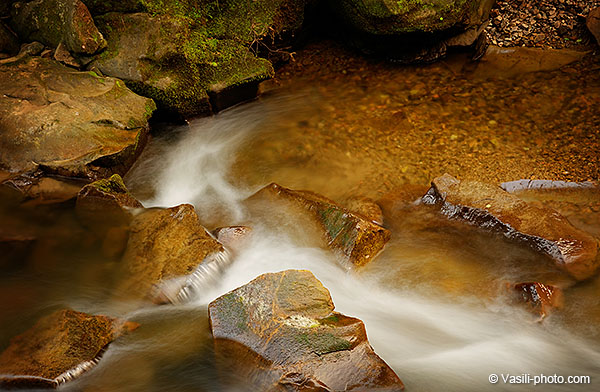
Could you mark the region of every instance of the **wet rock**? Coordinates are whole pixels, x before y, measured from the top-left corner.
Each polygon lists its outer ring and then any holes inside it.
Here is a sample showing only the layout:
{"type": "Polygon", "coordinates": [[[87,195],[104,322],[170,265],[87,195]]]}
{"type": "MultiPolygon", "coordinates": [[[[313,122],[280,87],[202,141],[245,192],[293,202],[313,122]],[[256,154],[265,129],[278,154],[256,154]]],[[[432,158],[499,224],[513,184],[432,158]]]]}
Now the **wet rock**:
{"type": "Polygon", "coordinates": [[[148,130],[148,119],[156,107],[152,100],[134,94],[118,79],[99,76],[91,72],[78,72],[46,58],[18,57],[0,67],[0,152],[0,167],[12,172],[28,172],[40,169],[44,173],[95,179],[113,173],[125,173],[143,148],[148,130]]]}
{"type": "Polygon", "coordinates": [[[19,52],[20,47],[19,42],[16,36],[8,27],[3,24],[5,23],[0,22],[0,53],[15,54],[19,52]]]}
{"type": "Polygon", "coordinates": [[[0,388],[54,388],[77,377],[97,364],[108,345],[124,333],[132,331],[138,327],[137,323],[120,321],[106,316],[94,316],[70,310],[62,310],[53,313],[39,320],[33,327],[22,334],[13,338],[8,347],[0,356],[0,388]]]}
{"type": "Polygon", "coordinates": [[[77,196],[76,208],[78,216],[86,222],[93,223],[104,222],[109,221],[114,224],[117,223],[127,224],[131,219],[131,215],[126,208],[143,208],[143,205],[131,195],[119,175],[115,174],[109,178],[96,181],[83,187],[80,191],[77,196]]]}
{"type": "Polygon", "coordinates": [[[345,207],[357,215],[369,220],[379,225],[383,225],[383,214],[378,204],[373,200],[369,198],[363,197],[354,197],[349,199],[344,203],[345,207]]]}
{"type": "Polygon", "coordinates": [[[552,258],[557,266],[565,270],[575,278],[581,280],[591,277],[595,272],[600,262],[598,255],[599,242],[588,234],[572,226],[567,219],[552,209],[534,206],[507,192],[496,186],[474,181],[460,181],[448,174],[435,179],[427,195],[423,197],[423,202],[440,206],[441,213],[451,219],[459,219],[487,230],[501,233],[510,239],[528,244],[534,249],[552,258]]]}
{"type": "Polygon", "coordinates": [[[29,205],[36,205],[62,203],[74,199],[77,195],[81,188],[81,184],[78,182],[68,181],[61,179],[47,177],[43,177],[36,181],[32,182],[31,186],[24,188],[19,188],[27,199],[25,203],[29,205]]]}
{"type": "Polygon", "coordinates": [[[222,244],[226,247],[236,252],[243,248],[248,242],[252,234],[252,228],[245,226],[230,226],[215,229],[212,233],[215,238],[222,244]]]}
{"type": "Polygon", "coordinates": [[[360,320],[334,312],[334,306],[328,290],[308,271],[289,270],[284,272],[264,274],[245,285],[213,301],[209,306],[209,316],[219,367],[224,374],[236,373],[258,390],[269,391],[291,390],[296,391],[359,391],[370,390],[403,391],[403,384],[390,367],[374,353],[367,340],[365,326],[360,320]]]}
{"type": "Polygon", "coordinates": [[[520,180],[511,181],[500,184],[500,187],[506,191],[512,193],[521,191],[534,189],[538,190],[559,189],[591,189],[596,188],[599,186],[591,181],[579,182],[558,181],[552,180],[535,180],[524,179],[520,180]]]}
{"type": "Polygon", "coordinates": [[[541,317],[541,319],[545,318],[553,309],[561,307],[563,303],[563,295],[560,288],[536,282],[527,282],[514,285],[514,290],[517,294],[520,301],[529,305],[530,309],[541,317]]]}
{"type": "Polygon", "coordinates": [[[106,43],[102,35],[98,30],[86,6],[79,0],[36,0],[28,2],[18,2],[13,5],[11,26],[23,40],[36,40],[54,48],[63,42],[68,51],[79,54],[94,54],[105,47],[106,43]]]}
{"type": "Polygon", "coordinates": [[[381,208],[385,218],[389,217],[391,221],[394,221],[401,217],[408,210],[421,203],[421,199],[427,192],[429,188],[425,186],[409,184],[406,184],[387,193],[383,196],[377,202],[381,208]]]}
{"type": "Polygon", "coordinates": [[[506,48],[490,45],[481,59],[474,75],[481,78],[494,77],[513,77],[532,72],[549,71],[555,70],[574,62],[582,59],[587,53],[569,49],[546,49],[522,47],[514,47],[506,48]]]}
{"type": "Polygon", "coordinates": [[[375,258],[392,236],[390,232],[379,225],[361,217],[338,205],[325,197],[309,191],[297,191],[285,188],[277,184],[273,183],[262,189],[250,198],[249,203],[260,201],[267,203],[271,215],[275,210],[277,215],[284,214],[291,220],[297,219],[301,221],[300,226],[305,232],[308,227],[302,227],[303,224],[315,223],[325,245],[337,252],[344,263],[351,263],[355,266],[363,266],[375,258]]]}
{"type": "Polygon", "coordinates": [[[600,8],[595,8],[589,13],[586,19],[586,25],[589,30],[594,36],[598,44],[600,44],[600,8]]]}
{"type": "MultiPolygon", "coordinates": [[[[130,235],[122,261],[123,279],[118,289],[119,293],[128,298],[148,298],[153,299],[163,296],[162,285],[174,280],[190,275],[210,254],[224,252],[222,245],[212,237],[200,223],[193,206],[186,204],[166,209],[150,209],[142,212],[134,218],[130,225],[130,235]]],[[[185,284],[185,280],[178,279],[179,285],[175,292],[185,284]]]]}

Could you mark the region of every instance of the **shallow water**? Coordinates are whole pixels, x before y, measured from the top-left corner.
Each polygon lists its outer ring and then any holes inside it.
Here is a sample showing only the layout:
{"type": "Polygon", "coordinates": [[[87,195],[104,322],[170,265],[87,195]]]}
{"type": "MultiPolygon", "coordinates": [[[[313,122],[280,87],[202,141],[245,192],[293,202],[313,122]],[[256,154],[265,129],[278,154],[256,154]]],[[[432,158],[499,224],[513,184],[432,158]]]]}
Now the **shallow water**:
{"type": "MultiPolygon", "coordinates": [[[[317,89],[303,82],[267,92],[261,99],[229,110],[211,118],[192,121],[188,126],[174,127],[153,139],[125,182],[146,207],[163,207],[193,203],[203,224],[210,229],[224,225],[249,224],[255,231],[248,245],[241,249],[217,286],[204,291],[190,304],[179,306],[146,306],[131,312],[138,305],[108,302],[120,261],[105,250],[105,240],[78,222],[71,205],[22,207],[10,193],[0,195],[0,219],[37,236],[26,264],[9,269],[0,279],[0,349],[7,346],[9,338],[30,326],[36,319],[54,309],[67,306],[86,312],[122,316],[142,324],[136,332],[113,343],[98,366],[75,382],[60,389],[68,391],[158,391],[181,390],[210,391],[247,391],[244,381],[234,374],[220,375],[215,367],[207,316],[207,303],[263,273],[291,269],[309,269],[330,291],[337,311],[364,320],[372,348],[395,370],[410,391],[435,391],[530,390],[532,385],[490,385],[488,374],[591,375],[592,385],[574,385],[569,390],[589,391],[600,378],[600,280],[596,278],[568,289],[564,308],[540,323],[526,309],[512,302],[506,284],[537,279],[567,285],[571,284],[547,260],[528,249],[469,226],[447,221],[425,206],[410,208],[398,215],[384,217],[393,237],[379,257],[360,271],[348,271],[341,267],[333,254],[290,235],[284,226],[274,226],[265,213],[247,210],[241,201],[272,180],[285,186],[315,191],[342,203],[351,195],[377,197],[394,185],[420,179],[425,172],[393,166],[407,157],[390,159],[375,143],[386,144],[389,140],[363,139],[368,154],[362,156],[352,142],[345,148],[326,148],[344,144],[336,130],[334,138],[326,129],[332,120],[331,95],[347,103],[352,87],[334,82],[317,89]],[[372,179],[375,172],[379,178],[403,177],[386,185],[372,179]]],[[[526,190],[520,197],[556,208],[578,226],[600,236],[600,193],[596,189],[526,190]]],[[[530,119],[505,113],[513,129],[530,119]]],[[[486,139],[485,129],[473,130],[473,139],[486,139]]],[[[540,390],[567,390],[564,386],[543,385],[540,390]]],[[[354,124],[362,109],[346,114],[354,124]]],[[[405,68],[405,74],[420,73],[419,68],[405,68]]],[[[448,161],[458,158],[447,154],[448,161]]]]}

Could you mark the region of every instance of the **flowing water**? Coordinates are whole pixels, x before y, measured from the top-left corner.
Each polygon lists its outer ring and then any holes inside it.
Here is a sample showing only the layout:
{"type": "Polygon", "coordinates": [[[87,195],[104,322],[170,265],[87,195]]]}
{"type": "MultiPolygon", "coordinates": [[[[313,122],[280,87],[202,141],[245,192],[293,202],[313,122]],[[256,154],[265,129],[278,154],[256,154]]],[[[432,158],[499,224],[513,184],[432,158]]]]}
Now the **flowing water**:
{"type": "MultiPolygon", "coordinates": [[[[527,249],[466,225],[446,221],[426,206],[410,208],[398,216],[385,216],[385,225],[392,230],[392,239],[378,258],[359,271],[346,271],[329,251],[314,247],[290,234],[286,225],[272,225],[267,210],[248,210],[242,201],[272,180],[284,186],[313,190],[342,203],[351,195],[378,197],[389,187],[373,188],[372,173],[379,169],[406,179],[412,170],[391,170],[381,150],[365,160],[350,149],[324,149],[312,144],[316,137],[311,124],[321,129],[320,138],[335,144],[318,124],[329,121],[329,95],[301,83],[291,88],[274,89],[257,101],[231,109],[211,118],[195,120],[188,125],[166,129],[153,139],[125,180],[128,186],[146,207],[165,207],[193,203],[203,224],[210,229],[225,225],[249,225],[254,233],[214,285],[201,291],[189,304],[173,306],[147,306],[137,310],[108,301],[119,260],[104,249],[106,244],[78,222],[70,205],[24,209],[15,207],[20,202],[3,193],[0,214],[14,225],[29,230],[38,238],[26,267],[12,269],[1,278],[0,349],[6,346],[10,337],[29,327],[40,316],[65,305],[81,311],[122,316],[142,324],[136,332],[113,343],[96,368],[62,389],[68,391],[159,391],[182,390],[205,391],[246,391],[244,380],[231,373],[222,378],[215,369],[206,306],[217,297],[252,280],[260,274],[291,269],[309,269],[330,291],[337,311],[363,320],[370,342],[376,352],[397,372],[409,391],[531,391],[532,385],[489,384],[489,374],[591,376],[592,385],[540,385],[540,391],[593,391],[600,378],[600,284],[598,278],[573,286],[566,292],[565,306],[540,323],[522,306],[512,301],[506,283],[537,280],[566,283],[545,259],[527,249]],[[310,141],[305,144],[296,143],[304,137],[310,141]]],[[[597,188],[521,191],[522,198],[558,209],[576,225],[600,236],[600,196],[597,188]]],[[[333,86],[341,101],[348,99],[346,86],[333,86]]]]}

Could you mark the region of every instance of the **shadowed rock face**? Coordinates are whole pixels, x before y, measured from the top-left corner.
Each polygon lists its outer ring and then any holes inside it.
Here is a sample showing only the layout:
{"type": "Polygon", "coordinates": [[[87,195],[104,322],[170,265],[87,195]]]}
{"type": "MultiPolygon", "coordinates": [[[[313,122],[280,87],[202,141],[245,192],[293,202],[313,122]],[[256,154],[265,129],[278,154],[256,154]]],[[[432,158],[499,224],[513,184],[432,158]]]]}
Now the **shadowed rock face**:
{"type": "Polygon", "coordinates": [[[383,360],[374,353],[367,340],[364,324],[360,320],[334,312],[334,306],[328,290],[308,271],[289,270],[277,273],[264,274],[247,284],[213,301],[209,306],[209,315],[218,361],[225,375],[230,369],[247,378],[249,383],[259,390],[270,391],[366,391],[399,391],[403,389],[402,382],[383,360]]]}
{"type": "Polygon", "coordinates": [[[594,36],[597,42],[600,44],[600,8],[594,8],[588,15],[586,20],[586,24],[589,30],[594,36]]]}
{"type": "Polygon", "coordinates": [[[268,203],[271,213],[280,214],[289,214],[291,221],[297,218],[301,220],[315,222],[321,231],[321,235],[327,246],[339,253],[342,261],[351,263],[357,266],[363,266],[375,258],[392,236],[390,232],[372,221],[361,217],[338,205],[332,201],[313,192],[292,190],[273,183],[262,189],[250,198],[249,202],[262,201],[268,203]]]}
{"type": "Polygon", "coordinates": [[[595,272],[599,264],[598,249],[598,241],[588,234],[572,226],[567,219],[552,209],[533,206],[496,186],[474,181],[460,181],[448,174],[435,179],[427,195],[422,198],[425,203],[438,204],[442,214],[452,219],[460,219],[485,229],[502,233],[508,238],[526,243],[536,250],[552,258],[557,265],[565,270],[575,278],[581,280],[591,277],[595,272]]]}
{"type": "Polygon", "coordinates": [[[81,54],[93,54],[106,46],[105,40],[94,24],[92,17],[87,8],[80,0],[37,0],[29,2],[19,2],[13,5],[12,16],[12,26],[22,39],[27,41],[36,40],[54,48],[63,41],[69,51],[81,54]]]}
{"type": "Polygon", "coordinates": [[[11,172],[22,172],[33,171],[39,168],[47,173],[90,178],[102,177],[115,172],[123,174],[129,168],[144,145],[148,129],[147,120],[155,108],[152,100],[134,94],[118,79],[97,76],[93,73],[78,72],[52,60],[41,58],[26,57],[0,66],[0,166],[11,172]]]}
{"type": "Polygon", "coordinates": [[[62,310],[53,313],[39,320],[33,327],[22,334],[13,338],[9,346],[0,356],[0,388],[54,388],[65,382],[69,381],[95,365],[109,344],[124,333],[135,329],[140,325],[132,322],[124,322],[105,316],[94,316],[70,310],[62,310]]]}
{"type": "Polygon", "coordinates": [[[96,181],[83,187],[80,191],[77,197],[76,208],[79,216],[88,222],[105,222],[109,220],[113,223],[128,223],[130,215],[122,208],[126,207],[139,208],[143,207],[141,203],[131,195],[125,186],[121,177],[117,173],[109,178],[96,181]]]}
{"type": "MultiPolygon", "coordinates": [[[[119,287],[119,291],[126,297],[135,298],[142,298],[161,294],[152,289],[170,280],[183,277],[192,273],[199,264],[209,255],[216,252],[223,252],[223,246],[213,238],[199,222],[198,217],[192,205],[184,204],[176,207],[165,209],[150,209],[141,213],[131,222],[129,239],[122,262],[124,278],[119,287]]],[[[181,282],[181,288],[185,282],[181,282]]]]}
{"type": "Polygon", "coordinates": [[[528,282],[514,285],[514,289],[518,296],[520,301],[528,304],[533,312],[539,314],[542,319],[548,315],[553,310],[551,309],[562,307],[563,299],[562,291],[556,287],[536,282],[528,282]]]}

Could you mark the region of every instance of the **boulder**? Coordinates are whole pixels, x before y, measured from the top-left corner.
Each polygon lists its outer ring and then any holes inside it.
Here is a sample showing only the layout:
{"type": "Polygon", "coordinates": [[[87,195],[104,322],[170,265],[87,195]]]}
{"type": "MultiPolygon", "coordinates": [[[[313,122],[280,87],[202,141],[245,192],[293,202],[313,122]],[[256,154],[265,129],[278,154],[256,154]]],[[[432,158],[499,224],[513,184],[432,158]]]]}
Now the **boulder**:
{"type": "Polygon", "coordinates": [[[137,323],[120,321],[106,316],[94,316],[71,310],[60,310],[40,319],[33,327],[22,334],[13,338],[5,351],[0,354],[0,388],[54,388],[77,377],[97,364],[109,344],[124,333],[132,331],[138,327],[137,323]]]}
{"type": "Polygon", "coordinates": [[[7,54],[15,54],[19,52],[20,48],[19,42],[16,36],[8,27],[4,25],[4,23],[0,21],[0,53],[7,54]]]}
{"type": "Polygon", "coordinates": [[[210,326],[214,339],[218,365],[222,373],[230,376],[233,371],[258,391],[403,391],[403,383],[389,366],[374,352],[367,339],[363,321],[334,312],[334,306],[328,290],[308,271],[289,270],[281,272],[264,274],[245,285],[218,298],[209,305],[210,326]]]}
{"type": "Polygon", "coordinates": [[[562,290],[557,287],[536,282],[527,282],[514,285],[514,290],[518,296],[518,300],[528,305],[531,311],[539,315],[541,319],[545,318],[553,309],[562,307],[563,301],[563,297],[562,290]]]}
{"type": "Polygon", "coordinates": [[[127,8],[133,10],[139,8],[148,12],[134,13],[107,13],[96,17],[96,23],[108,41],[108,48],[89,67],[95,67],[105,74],[124,79],[135,92],[154,98],[160,108],[185,118],[218,111],[242,101],[255,97],[258,92],[258,83],[273,76],[274,72],[270,62],[255,55],[258,45],[264,46],[263,40],[300,28],[305,1],[294,2],[289,0],[260,0],[249,2],[220,2],[215,0],[207,1],[200,7],[192,0],[154,2],[141,0],[141,8],[129,0],[127,8]]]}
{"type": "Polygon", "coordinates": [[[86,222],[96,222],[109,221],[113,224],[118,223],[127,224],[131,219],[131,215],[127,212],[127,208],[143,208],[142,204],[130,194],[121,177],[117,173],[109,178],[96,181],[81,188],[77,196],[76,209],[78,216],[86,222]]]}
{"type": "Polygon", "coordinates": [[[586,19],[586,23],[587,27],[592,34],[600,45],[600,7],[594,9],[590,11],[586,19]]]}
{"type": "Polygon", "coordinates": [[[158,208],[145,210],[135,217],[130,225],[130,235],[122,261],[123,279],[118,288],[119,295],[127,298],[138,299],[148,298],[160,303],[164,302],[157,299],[164,296],[163,287],[168,287],[168,297],[172,297],[172,290],[176,296],[177,289],[172,289],[172,282],[177,280],[180,289],[185,283],[185,276],[192,274],[197,267],[210,255],[224,251],[222,245],[212,237],[200,223],[193,206],[186,204],[165,209],[158,208]]]}
{"type": "Polygon", "coordinates": [[[148,130],[148,119],[156,107],[151,99],[138,96],[125,87],[124,83],[117,79],[99,76],[92,72],[78,72],[50,59],[25,56],[0,66],[0,168],[13,172],[27,172],[40,170],[46,173],[94,179],[116,173],[124,174],[132,164],[144,146],[148,130]]]}
{"type": "Polygon", "coordinates": [[[260,202],[266,203],[270,213],[288,217],[290,221],[298,220],[300,229],[304,231],[311,228],[301,226],[312,223],[316,225],[323,243],[338,254],[343,263],[349,263],[358,267],[365,265],[376,257],[391,237],[391,233],[380,225],[353,213],[321,195],[308,191],[295,191],[273,183],[259,191],[249,199],[249,203],[260,202]]]}
{"type": "Polygon", "coordinates": [[[358,30],[375,35],[395,35],[409,33],[429,33],[442,31],[450,29],[463,29],[481,24],[487,20],[495,0],[425,0],[421,1],[401,0],[335,0],[336,8],[343,18],[358,30]]]}
{"type": "Polygon", "coordinates": [[[422,0],[417,1],[407,0],[329,0],[331,7],[350,28],[345,37],[349,36],[351,41],[363,51],[367,53],[381,54],[398,62],[429,62],[446,55],[447,47],[473,45],[483,30],[483,25],[487,22],[494,0],[422,0]]]}
{"type": "Polygon", "coordinates": [[[15,188],[22,192],[25,197],[25,204],[30,205],[54,204],[66,202],[76,198],[82,184],[78,181],[70,181],[60,178],[43,177],[39,179],[33,179],[30,185],[26,186],[17,179],[13,180],[19,182],[15,184],[12,180],[8,181],[9,184],[13,183],[15,188]]]}
{"type": "Polygon", "coordinates": [[[509,239],[525,243],[534,249],[552,258],[557,266],[565,270],[578,281],[592,276],[600,263],[598,248],[600,244],[597,240],[587,233],[574,227],[567,219],[552,209],[534,206],[496,186],[476,181],[460,181],[446,173],[432,182],[432,186],[422,202],[439,206],[441,213],[451,219],[459,219],[487,230],[501,233],[509,239]]]}
{"type": "Polygon", "coordinates": [[[369,198],[365,197],[351,197],[344,202],[344,206],[355,214],[371,221],[379,225],[383,225],[383,214],[381,209],[379,205],[373,200],[369,198]]]}
{"type": "Polygon", "coordinates": [[[86,6],[79,0],[36,0],[28,2],[18,2],[13,5],[11,25],[22,40],[27,41],[37,40],[51,47],[56,47],[62,42],[66,47],[68,51],[78,54],[89,55],[94,54],[105,47],[106,43],[102,35],[95,26],[93,19],[86,6]]]}

